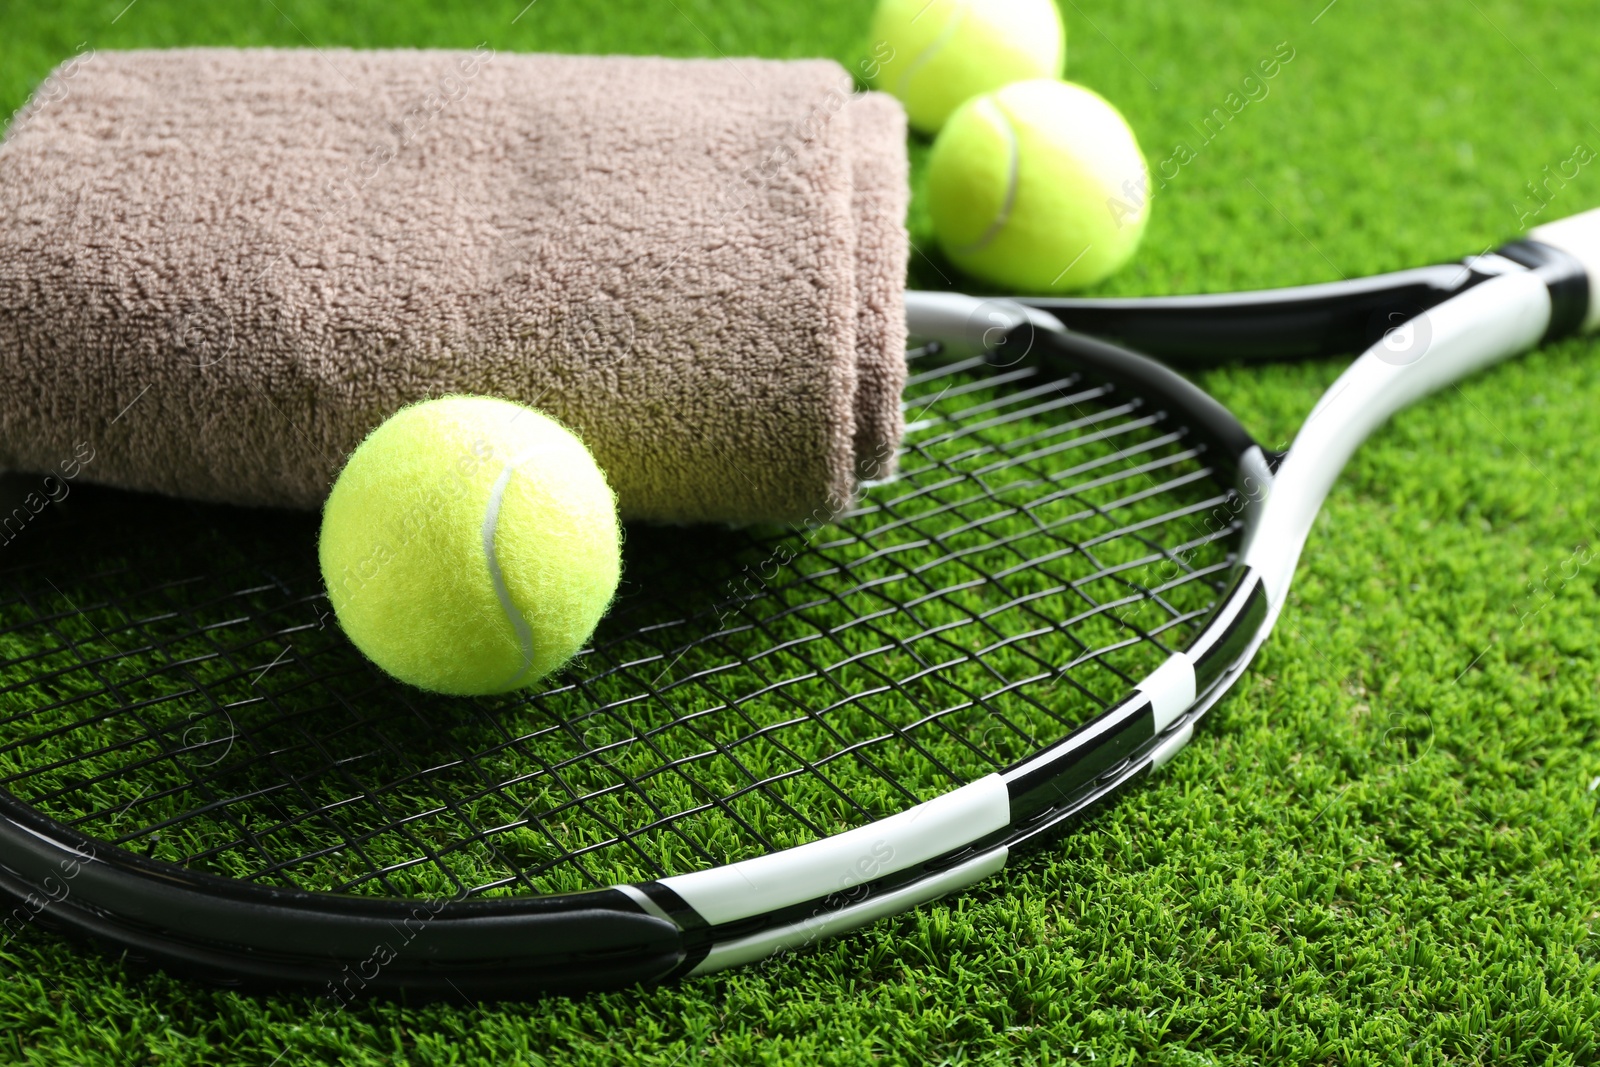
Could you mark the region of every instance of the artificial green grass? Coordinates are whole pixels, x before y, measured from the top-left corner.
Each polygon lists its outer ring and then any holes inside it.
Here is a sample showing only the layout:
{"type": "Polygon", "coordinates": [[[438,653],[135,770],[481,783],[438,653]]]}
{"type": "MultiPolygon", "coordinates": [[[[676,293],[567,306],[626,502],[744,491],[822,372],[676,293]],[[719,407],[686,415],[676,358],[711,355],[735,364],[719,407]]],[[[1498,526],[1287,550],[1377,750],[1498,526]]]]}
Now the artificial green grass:
{"type": "MultiPolygon", "coordinates": [[[[659,990],[472,1008],[375,1003],[332,1014],[312,996],[236,996],[134,971],[32,928],[0,952],[0,1049],[18,1061],[119,1063],[920,1062],[1037,1059],[1053,1062],[1593,1062],[1599,1057],[1600,765],[1594,508],[1596,345],[1571,341],[1479,377],[1402,415],[1358,454],[1319,520],[1279,629],[1250,674],[1164,774],[1119,800],[1060,843],[963,895],[757,968],[659,990]]],[[[1158,193],[1144,250],[1108,293],[1218,290],[1328,279],[1457,257],[1518,233],[1532,183],[1600,138],[1593,115],[1592,10],[1478,1],[1467,6],[1342,0],[1244,10],[1226,4],[1116,5],[1066,1],[1070,72],[1121,106],[1157,164],[1186,143],[1193,156],[1158,193]],[[1205,120],[1282,41],[1295,51],[1262,98],[1203,135],[1205,120]]],[[[115,0],[4,12],[0,42],[0,107],[14,109],[52,65],[79,49],[212,44],[474,47],[693,54],[830,55],[850,64],[866,51],[866,8],[833,4],[726,9],[680,0],[598,7],[560,0],[459,11],[402,1],[323,8],[284,0],[236,8],[115,0]]],[[[1339,367],[1329,363],[1215,370],[1202,377],[1268,444],[1282,444],[1339,367]]],[[[1600,205],[1593,166],[1556,193],[1538,221],[1600,205]]],[[[931,252],[912,257],[916,285],[967,285],[931,252]]],[[[921,210],[912,208],[916,243],[931,248],[921,210]]]]}

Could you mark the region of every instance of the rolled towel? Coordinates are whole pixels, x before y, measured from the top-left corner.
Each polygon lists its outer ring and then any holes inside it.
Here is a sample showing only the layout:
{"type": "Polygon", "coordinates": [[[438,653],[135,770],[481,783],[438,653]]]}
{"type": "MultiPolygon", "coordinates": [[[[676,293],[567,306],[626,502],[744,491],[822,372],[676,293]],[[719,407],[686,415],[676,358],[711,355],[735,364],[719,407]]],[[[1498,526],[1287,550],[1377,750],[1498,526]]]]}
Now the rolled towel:
{"type": "Polygon", "coordinates": [[[83,477],[123,487],[239,504],[318,508],[347,453],[392,411],[424,396],[463,392],[499,395],[542,408],[577,430],[609,475],[625,517],[678,522],[790,520],[842,507],[860,478],[887,477],[902,428],[906,174],[903,113],[887,96],[854,93],[845,71],[831,61],[708,60],[503,54],[476,52],[201,50],[89,54],[57,68],[11,125],[0,152],[0,467],[46,471],[92,447],[83,477]]]}

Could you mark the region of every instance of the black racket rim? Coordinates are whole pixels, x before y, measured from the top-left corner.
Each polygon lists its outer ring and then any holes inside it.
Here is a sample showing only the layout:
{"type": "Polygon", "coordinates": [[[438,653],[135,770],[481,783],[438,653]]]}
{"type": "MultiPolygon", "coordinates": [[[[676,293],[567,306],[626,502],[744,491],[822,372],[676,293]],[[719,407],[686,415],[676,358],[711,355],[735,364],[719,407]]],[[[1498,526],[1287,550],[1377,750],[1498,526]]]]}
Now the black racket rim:
{"type": "MultiPolygon", "coordinates": [[[[951,870],[1059,835],[1083,812],[1165,761],[1159,750],[1187,731],[1209,705],[1203,698],[1255,651],[1267,613],[1259,580],[1237,571],[1191,645],[1199,685],[1194,709],[1159,731],[1151,728],[1150,697],[1136,691],[1005,773],[1012,814],[1005,826],[965,841],[930,859],[863,882],[849,893],[791,904],[745,921],[712,927],[660,883],[542,896],[438,899],[392,898],[319,892],[229,879],[134,853],[83,834],[0,790],[0,888],[19,901],[14,921],[38,921],[116,947],[129,958],[230,985],[318,984],[335,997],[396,990],[481,997],[613,988],[674,978],[694,971],[717,944],[812,926],[836,913],[846,918],[839,928],[951,870]],[[405,951],[381,951],[398,937],[405,951]]],[[[1023,325],[1006,338],[1007,366],[1024,359],[1095,374],[1179,413],[1200,436],[1215,465],[1238,473],[1253,452],[1261,472],[1260,448],[1227,409],[1177,373],[1137,353],[1086,336],[1023,325]]]]}

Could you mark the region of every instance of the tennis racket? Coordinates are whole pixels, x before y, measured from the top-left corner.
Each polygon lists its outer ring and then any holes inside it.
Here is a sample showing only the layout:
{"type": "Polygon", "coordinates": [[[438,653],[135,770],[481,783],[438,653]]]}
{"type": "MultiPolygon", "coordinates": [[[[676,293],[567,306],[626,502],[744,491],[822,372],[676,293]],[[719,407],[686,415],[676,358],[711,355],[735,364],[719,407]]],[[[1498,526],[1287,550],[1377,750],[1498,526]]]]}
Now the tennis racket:
{"type": "MultiPolygon", "coordinates": [[[[630,529],[620,599],[583,656],[536,692],[473,700],[436,698],[386,680],[334,628],[316,570],[316,516],[203,506],[36,478],[0,520],[0,885],[12,899],[0,940],[32,935],[37,924],[88,935],[134,958],[230,982],[312,983],[337,1003],[385,988],[491,997],[658,982],[749,963],[859,926],[977,882],[1174,756],[1272,630],[1314,515],[1353,448],[1388,416],[1440,386],[1542,342],[1600,326],[1600,212],[1590,212],[1460,266],[1420,313],[1385,331],[1322,398],[1286,454],[1261,449],[1223,406],[1159,363],[1061,325],[1090,305],[912,294],[906,437],[897,475],[845,512],[779,530],[630,529]]],[[[1271,294],[1141,304],[1170,325],[1196,310],[1248,333],[1262,322],[1320,344],[1329,304],[1271,294]]],[[[1346,324],[1418,299],[1414,286],[1368,307],[1377,289],[1357,285],[1334,303],[1346,324]]],[[[1111,332],[1151,340],[1131,313],[1111,332]]]]}

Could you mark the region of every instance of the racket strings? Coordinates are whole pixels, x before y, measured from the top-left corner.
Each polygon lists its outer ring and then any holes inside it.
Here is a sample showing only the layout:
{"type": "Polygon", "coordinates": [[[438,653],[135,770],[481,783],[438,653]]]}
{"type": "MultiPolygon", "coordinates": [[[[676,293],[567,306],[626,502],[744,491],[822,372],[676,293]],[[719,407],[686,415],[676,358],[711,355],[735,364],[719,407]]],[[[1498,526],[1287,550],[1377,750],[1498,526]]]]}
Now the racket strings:
{"type": "Polygon", "coordinates": [[[1234,529],[1207,521],[1231,494],[1179,419],[1110,384],[1029,364],[999,368],[930,351],[914,354],[899,475],[832,520],[762,531],[631,529],[623,592],[588,653],[539,692],[495,700],[443,701],[384,680],[337,635],[315,574],[314,517],[240,512],[86,489],[0,554],[0,786],[62,822],[142,854],[237,878],[317,889],[413,895],[559,892],[660,876],[766,853],[870,822],[1026,757],[1109,705],[1184,641],[1214,605],[1234,552],[1234,529]]]}
{"type": "MultiPolygon", "coordinates": [[[[1091,659],[1105,650],[1093,650],[1073,635],[1074,625],[1096,615],[1148,599],[1166,610],[1171,619],[1149,632],[1136,628],[1133,638],[1161,644],[1159,634],[1172,624],[1188,621],[1188,617],[1158,592],[1122,576],[1159,558],[1196,577],[1185,556],[1174,554],[1144,533],[1183,517],[1205,513],[1230,499],[1226,490],[1179,509],[1135,523],[1118,525],[1115,513],[1122,508],[1213,475],[1209,468],[1184,469],[1200,458],[1198,448],[1172,448],[1185,436],[1179,431],[1155,436],[1132,446],[1085,461],[1061,471],[1038,471],[1036,461],[1068,449],[1159,424],[1162,415],[1123,419],[1112,428],[979,467],[970,476],[993,507],[980,522],[992,522],[1020,511],[1033,521],[1033,531],[995,539],[994,546],[1011,548],[1019,558],[1017,564],[977,578],[1003,587],[1008,576],[1070,554],[1082,555],[1095,569],[1067,583],[1088,609],[1056,625],[1091,659]],[[993,470],[1016,467],[1034,476],[1011,486],[1029,489],[1065,483],[1067,487],[1040,497],[1015,510],[983,478],[993,470]],[[1094,556],[1095,545],[1133,536],[1151,550],[1151,555],[1111,567],[1094,556]],[[1062,545],[1056,552],[1031,557],[1016,550],[1015,543],[1034,533],[1050,536],[1062,545]],[[1141,487],[1107,506],[1086,497],[1085,491],[1123,483],[1141,487]],[[1109,527],[1103,532],[1080,540],[1066,537],[1061,531],[1094,515],[1109,527]],[[1100,604],[1087,590],[1108,578],[1125,588],[1123,597],[1100,604]],[[1064,500],[1083,505],[1078,510],[1045,523],[1036,517],[1038,509],[1064,500]],[[1130,462],[1153,452],[1153,457],[1142,463],[1130,462]],[[1087,481],[1074,484],[1067,479],[1087,477],[1087,481]],[[1174,470],[1183,472],[1161,481],[1174,470]]],[[[1039,438],[1079,429],[1109,415],[1131,416],[1143,406],[1137,400],[1080,418],[1009,444],[1035,445],[1039,438]]],[[[1068,394],[1073,405],[1110,392],[1104,385],[1092,393],[1068,394]]],[[[1061,382],[1018,394],[1022,399],[1042,391],[1064,392],[1061,382]]],[[[1057,668],[1067,672],[1083,660],[1074,660],[1057,668]]],[[[927,445],[913,442],[912,448],[926,456],[927,445]]],[[[960,513],[960,504],[949,504],[950,509],[960,513]]],[[[976,426],[956,433],[975,432],[976,426]]]]}

